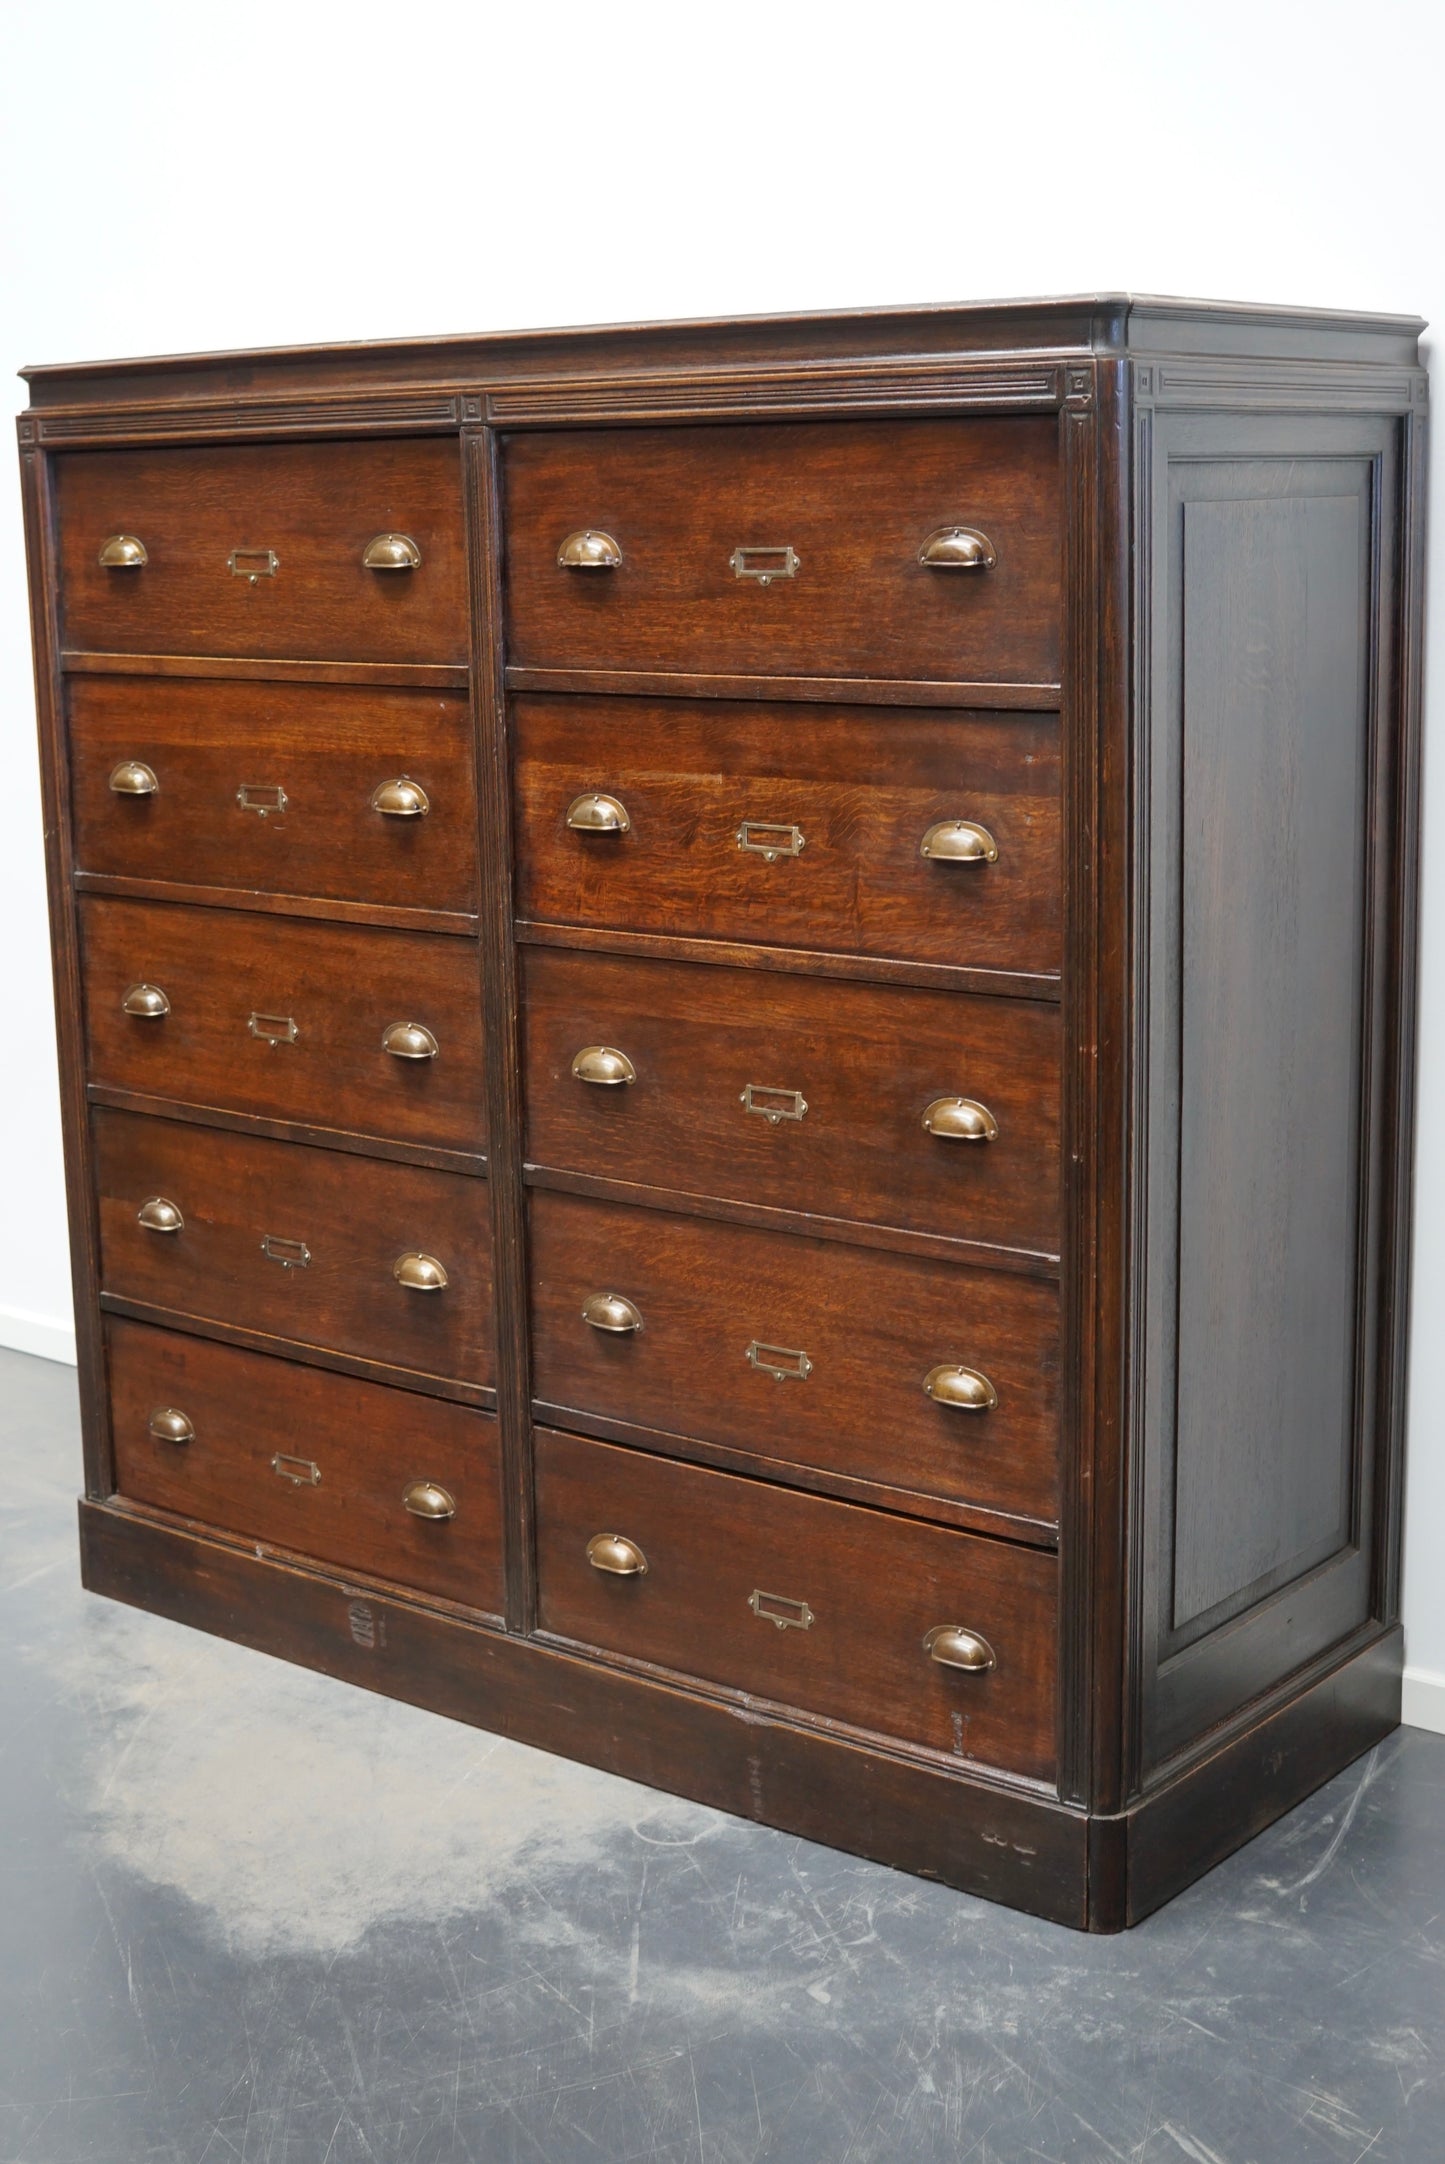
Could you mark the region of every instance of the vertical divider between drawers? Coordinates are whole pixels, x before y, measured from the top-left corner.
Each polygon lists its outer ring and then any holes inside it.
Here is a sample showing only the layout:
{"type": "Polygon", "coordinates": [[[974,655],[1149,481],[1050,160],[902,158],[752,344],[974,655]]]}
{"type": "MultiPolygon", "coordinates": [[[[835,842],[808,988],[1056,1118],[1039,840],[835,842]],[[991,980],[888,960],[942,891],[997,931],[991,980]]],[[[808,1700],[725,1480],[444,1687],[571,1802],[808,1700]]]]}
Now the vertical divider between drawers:
{"type": "Polygon", "coordinates": [[[506,1620],[509,1631],[527,1633],[536,1626],[536,1586],[525,1201],[522,1179],[523,1100],[520,1060],[516,953],[513,934],[513,883],[510,766],[505,690],[501,496],[498,441],[492,429],[464,432],[462,450],[471,627],[472,704],[477,743],[480,890],[479,946],[484,1033],[484,1080],[488,1112],[488,1179],[492,1221],[497,1362],[497,1395],[503,1484],[506,1620]]]}

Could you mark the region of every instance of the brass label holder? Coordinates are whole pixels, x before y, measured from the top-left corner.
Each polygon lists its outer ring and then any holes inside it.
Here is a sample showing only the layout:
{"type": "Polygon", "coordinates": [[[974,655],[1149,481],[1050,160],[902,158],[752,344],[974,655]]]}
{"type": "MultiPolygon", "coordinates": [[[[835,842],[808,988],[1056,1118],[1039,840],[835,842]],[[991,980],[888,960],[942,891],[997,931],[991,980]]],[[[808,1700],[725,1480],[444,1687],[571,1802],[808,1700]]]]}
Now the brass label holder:
{"type": "Polygon", "coordinates": [[[802,1121],[809,1108],[800,1092],[749,1083],[740,1094],[740,1100],[746,1111],[764,1117],[774,1128],[782,1121],[802,1121]]]}
{"type": "Polygon", "coordinates": [[[304,1241],[268,1234],[263,1237],[260,1244],[262,1253],[270,1259],[279,1263],[287,1270],[308,1267],[312,1258],[310,1249],[304,1241]]]}
{"type": "Polygon", "coordinates": [[[736,547],[729,558],[729,564],[737,579],[752,579],[764,588],[777,579],[793,579],[801,567],[801,559],[790,545],[745,545],[736,547]]]}
{"type": "Polygon", "coordinates": [[[740,851],[761,855],[769,865],[782,857],[797,858],[807,844],[802,830],[794,824],[744,821],[737,831],[737,845],[740,851]]]}
{"type": "Polygon", "coordinates": [[[271,1469],[280,1477],[297,1485],[319,1485],[321,1481],[320,1467],[312,1461],[279,1452],[271,1458],[271,1469]]]}
{"type": "Polygon", "coordinates": [[[270,1015],[251,1012],[248,1022],[248,1031],[253,1037],[272,1045],[297,1042],[300,1031],[294,1019],[288,1016],[270,1015]]]}
{"type": "Polygon", "coordinates": [[[769,1374],[779,1381],[789,1379],[806,1380],[812,1371],[813,1363],[805,1351],[765,1344],[755,1340],[749,1344],[746,1354],[747,1361],[756,1370],[769,1374]]]}
{"type": "Polygon", "coordinates": [[[778,1630],[795,1629],[808,1630],[816,1619],[815,1614],[804,1600],[756,1589],[748,1597],[748,1605],[759,1619],[772,1622],[778,1630]]]}
{"type": "Polygon", "coordinates": [[[233,548],[228,557],[228,567],[233,575],[255,585],[260,578],[274,578],[280,567],[280,559],[271,548],[233,548]]]}
{"type": "Polygon", "coordinates": [[[242,783],[236,791],[236,802],[243,809],[256,812],[262,819],[273,813],[281,815],[287,810],[288,800],[285,790],[279,785],[263,785],[242,783]]]}

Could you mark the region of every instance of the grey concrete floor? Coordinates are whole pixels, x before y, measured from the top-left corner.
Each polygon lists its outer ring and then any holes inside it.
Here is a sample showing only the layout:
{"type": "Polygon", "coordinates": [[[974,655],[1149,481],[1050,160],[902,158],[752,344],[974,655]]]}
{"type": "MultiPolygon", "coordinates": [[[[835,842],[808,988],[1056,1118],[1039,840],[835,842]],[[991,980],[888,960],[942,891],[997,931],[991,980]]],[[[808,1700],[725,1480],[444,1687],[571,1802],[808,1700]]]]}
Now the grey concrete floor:
{"type": "Polygon", "coordinates": [[[0,2159],[15,2164],[764,2164],[1364,2164],[1441,2164],[1445,2157],[1445,1739],[1405,1730],[1155,1918],[1121,1939],[1092,1940],[386,1702],[80,1592],[72,1502],[79,1475],[74,1379],[69,1369],[0,1352],[0,2159]]]}

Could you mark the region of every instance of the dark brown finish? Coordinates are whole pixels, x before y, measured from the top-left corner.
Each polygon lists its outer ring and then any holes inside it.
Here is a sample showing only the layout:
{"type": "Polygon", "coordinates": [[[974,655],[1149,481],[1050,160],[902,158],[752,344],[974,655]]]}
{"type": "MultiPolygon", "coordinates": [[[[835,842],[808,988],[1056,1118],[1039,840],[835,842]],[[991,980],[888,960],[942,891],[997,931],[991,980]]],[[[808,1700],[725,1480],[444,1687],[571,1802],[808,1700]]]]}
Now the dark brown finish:
{"type": "Polygon", "coordinates": [[[456,664],[466,659],[465,581],[456,444],[443,440],[400,439],[360,445],[321,442],[286,446],[105,452],[62,457],[57,466],[61,612],[65,647],[113,652],[314,658],[456,664]],[[387,572],[365,569],[361,554],[374,536],[392,528],[414,537],[422,556],[415,572],[387,572]],[[139,570],[106,570],[97,559],[104,541],[112,534],[136,535],[150,558],[139,570]],[[280,561],[273,574],[237,575],[229,561],[237,550],[271,554],[280,561]]]}
{"type": "Polygon", "coordinates": [[[466,1150],[485,1146],[475,954],[464,941],[137,902],[87,899],[80,906],[90,1070],[94,1082],[136,1093],[466,1150]],[[434,1060],[397,1059],[382,1050],[383,1031],[395,1021],[418,1021],[430,1029],[440,1049],[434,1060]],[[141,1021],[122,1012],[124,993],[138,980],[159,985],[171,1003],[159,1021],[141,1021]]]}
{"type": "Polygon", "coordinates": [[[496,1615],[502,1608],[501,1523],[496,1422],[492,1415],[112,1317],[107,1327],[119,1494],[124,1498],[337,1568],[496,1615]],[[403,1493],[420,1479],[440,1484],[455,1510],[446,1520],[424,1520],[407,1509],[403,1493]],[[157,1438],[150,1428],[157,1407],[183,1410],[195,1433],[184,1444],[157,1438]]]}
{"type": "MultiPolygon", "coordinates": [[[[1426,396],[1416,321],[1092,295],[1084,300],[218,356],[37,372],[21,424],[86,1446],[85,1576],[97,1588],[459,1716],[1090,1929],[1136,1919],[1387,1731],[1398,1714],[1400,1475],[1408,1276],[1426,396]],[[313,1450],[273,1451],[218,1386],[228,1469],[195,1504],[117,1494],[101,1324],[108,1311],[120,1388],[129,1344],[250,1387],[348,1442],[349,1486],[313,1450]],[[387,1573],[392,1437],[447,1433],[489,1488],[487,1589],[387,1573]],[[458,821],[388,831],[309,820],[312,779],[359,769],[382,742],[458,821]],[[287,760],[288,828],[173,824],[175,760],[211,792],[235,749],[287,760]],[[1016,1674],[982,1620],[902,1661],[920,1587],[984,1588],[1028,1658],[1016,1674]],[[973,816],[1000,851],[940,889],[911,826],[973,816]],[[420,1228],[389,1259],[417,1284],[355,1285],[409,1212],[452,1227],[441,1291],[420,1228]],[[171,1232],[135,1226],[164,1169],[227,1190],[171,1232]],[[978,1099],[1001,1129],[987,1144],[924,1135],[932,1097],[978,1099]],[[953,525],[983,532],[991,570],[926,569],[924,540],[953,525]],[[309,1549],[260,1529],[251,1466],[314,1528],[309,1549]],[[622,836],[578,838],[566,805],[590,789],[628,803],[622,836]],[[569,1071],[585,1044],[625,1050],[638,1079],[596,1089],[569,1071]],[[558,545],[581,528],[615,536],[611,571],[560,569],[558,545]],[[109,751],[166,768],[155,795],[110,796],[109,751]],[[369,572],[359,553],[379,533],[412,535],[420,566],[369,572]],[[431,1031],[436,1061],[381,1050],[390,1023],[431,1031]],[[146,565],[102,573],[102,542],[139,533],[146,565]],[[742,820],[777,823],[790,853],[738,849],[742,820]],[[409,716],[448,715],[424,772],[409,716]],[[325,1230],[258,1221],[269,1196],[325,1230]],[[993,1732],[952,1730],[971,1689],[993,1732]],[[385,1299],[412,1302],[410,1335],[390,1336],[385,1299]],[[106,732],[154,716],[146,751],[106,732]],[[778,1571],[734,1584],[744,1552],[778,1571]]],[[[469,1554],[448,1478],[418,1465],[399,1555],[469,1554]]],[[[129,1486],[194,1445],[193,1415],[157,1402],[123,1442],[129,1486]]]]}
{"type": "Polygon", "coordinates": [[[495,1383],[487,1182],[372,1160],[129,1113],[103,1110],[94,1113],[103,1293],[136,1304],[374,1365],[481,1386],[495,1383]],[[440,1293],[404,1289],[392,1272],[400,1255],[421,1250],[442,1262],[449,1281],[440,1293]],[[153,1195],[174,1202],[184,1220],[183,1231],[158,1237],[137,1223],[138,1210],[153,1195]]]}
{"type": "Polygon", "coordinates": [[[90,677],[71,680],[69,698],[77,865],[82,872],[207,888],[429,908],[475,916],[478,890],[472,734],[466,701],[443,694],[288,685],[90,677]],[[424,788],[429,807],[423,817],[393,817],[372,807],[377,787],[403,775],[424,788]],[[154,795],[116,795],[109,778],[123,761],[144,761],[157,779],[154,795]]]}
{"type": "Polygon", "coordinates": [[[1054,427],[1044,418],[959,421],[545,433],[509,436],[505,453],[509,656],[520,666],[629,668],[1047,682],[1058,679],[1060,598],[1059,501],[1054,427]],[[956,523],[985,528],[999,553],[996,570],[961,574],[924,568],[918,554],[933,530],[956,523]],[[576,529],[602,529],[617,540],[623,559],[615,571],[571,571],[558,566],[559,545],[576,529]],[[734,572],[736,549],[785,547],[801,560],[796,575],[763,580],[734,572]]]}
{"type": "Polygon", "coordinates": [[[1055,1770],[1055,1563],[1041,1553],[544,1430],[537,1437],[540,1627],[549,1634],[952,1755],[1042,1781],[1055,1770]],[[941,1667],[924,1648],[929,1631],[938,1625],[962,1624],[986,1637],[995,1661],[985,1674],[941,1667]],[[610,1530],[640,1545],[648,1568],[636,1579],[617,1579],[588,1564],[588,1539],[610,1530]]]}
{"type": "Polygon", "coordinates": [[[544,1418],[567,1427],[582,1419],[656,1430],[721,1445],[774,1475],[801,1467],[911,1494],[924,1513],[932,1496],[968,1506],[984,1529],[1039,1539],[1056,1523],[1059,1443],[1058,1293],[1024,1277],[963,1268],[539,1191],[530,1204],[535,1389],[544,1418]],[[982,1413],[950,1408],[925,1395],[924,1381],[936,1366],[952,1362],[983,1372],[997,1390],[998,1405],[982,1413]],[[581,1308],[591,1294],[612,1289],[636,1304],[644,1323],[636,1333],[614,1336],[587,1326],[581,1308]],[[810,1371],[797,1382],[756,1363],[772,1347],[802,1350],[810,1371]]]}
{"type": "Polygon", "coordinates": [[[514,700],[519,916],[566,926],[615,926],[656,933],[687,925],[690,935],[1047,975],[1059,969],[1062,938],[1057,778],[1057,721],[1052,717],[692,702],[524,698],[514,700]],[[925,834],[948,819],[977,822],[996,844],[997,861],[949,862],[920,854],[925,834]],[[630,824],[618,834],[573,831],[567,812],[580,795],[601,790],[623,803],[630,824]]]}
{"type": "Polygon", "coordinates": [[[530,1160],[544,1165],[807,1213],[859,1218],[1044,1254],[1058,1253],[1058,1016],[1050,1007],[820,980],[531,949],[523,957],[530,1160]],[[996,1116],[1000,1136],[991,1143],[943,1140],[925,1131],[922,1117],[932,1102],[957,1096],[980,1101],[996,1116]],[[597,1042],[629,1056],[638,1078],[622,1088],[592,1087],[572,1075],[573,1055],[597,1042]],[[750,1087],[781,1116],[775,1124],[740,1101],[750,1087]]]}

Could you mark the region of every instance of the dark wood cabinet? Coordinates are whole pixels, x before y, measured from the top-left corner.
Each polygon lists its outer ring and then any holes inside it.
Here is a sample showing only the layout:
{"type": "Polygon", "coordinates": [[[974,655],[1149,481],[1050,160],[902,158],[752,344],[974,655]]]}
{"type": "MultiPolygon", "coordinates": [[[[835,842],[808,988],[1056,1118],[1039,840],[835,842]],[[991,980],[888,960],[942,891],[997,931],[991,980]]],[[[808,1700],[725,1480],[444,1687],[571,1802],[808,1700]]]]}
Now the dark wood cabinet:
{"type": "Polygon", "coordinates": [[[1412,1110],[1426,387],[1415,320],[1102,296],[1078,301],[456,340],[35,369],[21,420],[86,1447],[82,1566],[92,1588],[549,1748],[1095,1931],[1136,1921],[1388,1731],[1400,1714],[1398,1575],[1412,1110]]]}

